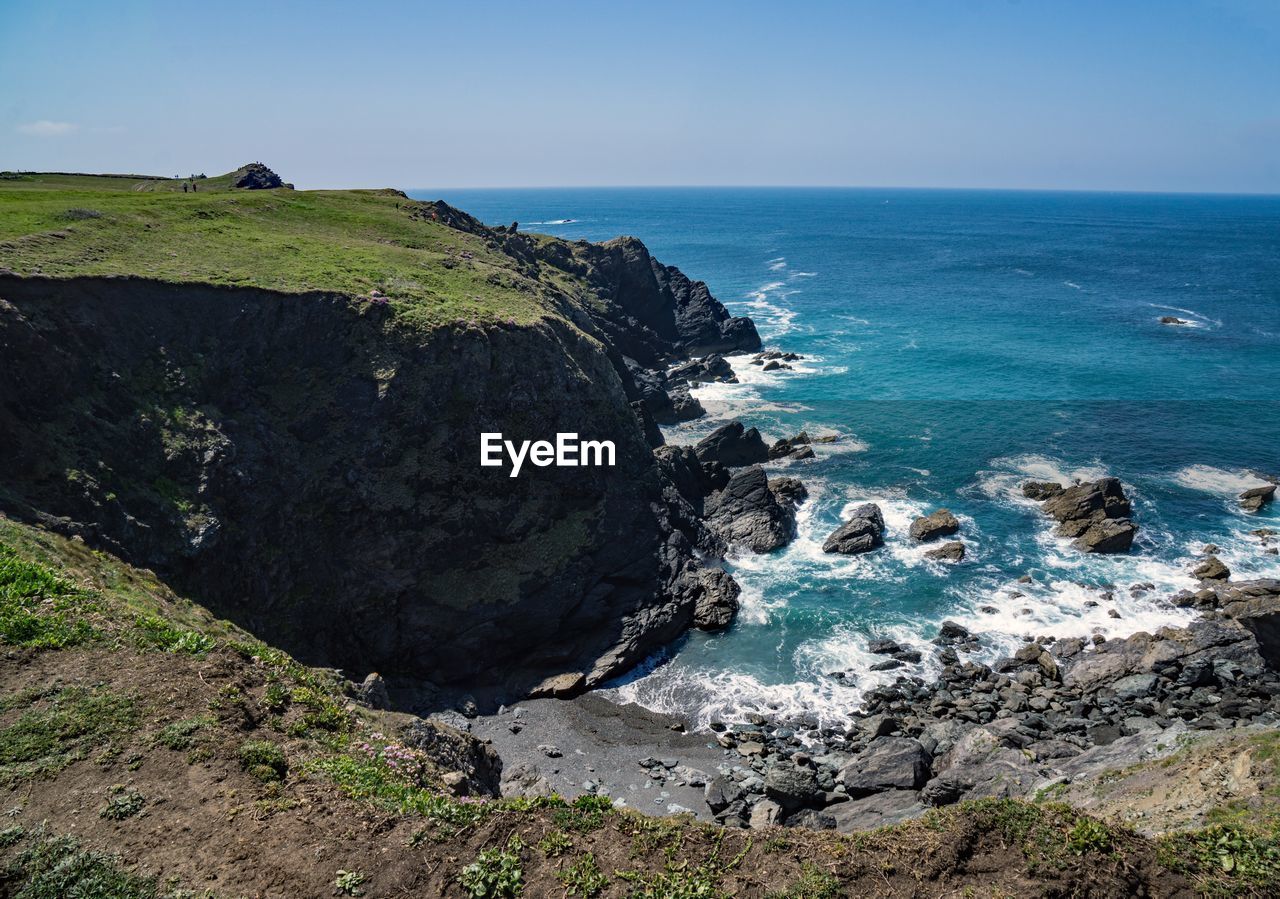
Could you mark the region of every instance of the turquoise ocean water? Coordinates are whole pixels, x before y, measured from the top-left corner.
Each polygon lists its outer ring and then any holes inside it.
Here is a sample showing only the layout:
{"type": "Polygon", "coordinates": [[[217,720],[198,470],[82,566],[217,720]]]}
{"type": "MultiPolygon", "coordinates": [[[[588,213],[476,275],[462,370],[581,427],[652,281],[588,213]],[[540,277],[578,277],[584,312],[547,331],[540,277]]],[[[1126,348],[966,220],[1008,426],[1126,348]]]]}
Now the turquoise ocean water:
{"type": "Polygon", "coordinates": [[[1252,472],[1280,473],[1280,197],[1179,196],[1019,192],[793,189],[570,189],[415,192],[416,197],[440,197],[494,224],[519,220],[522,229],[597,241],[625,233],[641,237],[659,258],[704,281],[733,312],[753,316],[767,345],[806,355],[794,372],[763,373],[739,359],[740,384],[698,389],[709,417],[666,431],[672,442],[693,441],[731,417],[759,427],[769,440],[800,431],[841,436],[812,462],[772,467],[803,479],[811,490],[794,544],[776,553],[729,560],[743,588],[743,612],[729,633],[694,636],[614,687],[621,697],[699,720],[739,718],[749,711],[812,712],[831,725],[846,719],[864,690],[904,673],[929,677],[932,661],[896,672],[872,673],[865,643],[875,635],[923,646],[946,617],[984,633],[987,659],[1006,653],[1028,634],[1121,636],[1188,620],[1163,598],[1193,583],[1187,572],[1204,544],[1213,543],[1236,576],[1280,576],[1280,563],[1250,530],[1280,526],[1280,503],[1252,516],[1237,509],[1235,495],[1260,481],[1252,472]],[[1026,479],[1093,477],[1106,473],[1123,479],[1141,529],[1133,553],[1118,557],[1084,557],[1052,536],[1050,524],[1016,489],[1026,479]],[[853,505],[879,502],[890,530],[883,550],[855,558],[824,555],[820,544],[853,505]],[[911,519],[943,505],[959,515],[969,558],[954,568],[927,561],[905,534],[911,519]],[[1161,325],[1161,315],[1182,317],[1188,326],[1161,325]],[[852,684],[829,678],[832,671],[850,671],[852,684]]]}

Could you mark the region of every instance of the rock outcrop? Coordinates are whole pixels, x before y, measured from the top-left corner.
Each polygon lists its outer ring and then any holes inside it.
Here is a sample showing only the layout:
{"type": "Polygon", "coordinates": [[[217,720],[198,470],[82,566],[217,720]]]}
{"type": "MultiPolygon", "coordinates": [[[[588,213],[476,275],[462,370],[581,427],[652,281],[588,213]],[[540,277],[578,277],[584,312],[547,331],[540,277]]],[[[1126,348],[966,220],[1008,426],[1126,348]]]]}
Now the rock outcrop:
{"type": "Polygon", "coordinates": [[[1248,489],[1242,492],[1239,497],[1241,508],[1250,512],[1257,512],[1265,505],[1273,501],[1278,487],[1274,483],[1248,489]]]}
{"type": "MultiPolygon", "coordinates": [[[[424,331],[398,324],[395,307],[324,293],[299,294],[122,279],[0,278],[0,432],[0,508],[150,567],[209,606],[310,663],[341,667],[359,677],[376,669],[392,683],[423,682],[445,695],[462,683],[484,704],[535,690],[562,695],[590,687],[634,664],[691,626],[724,627],[736,606],[737,585],[707,559],[723,548],[650,450],[662,441],[653,413],[675,421],[698,410],[687,391],[675,400],[661,370],[689,356],[759,348],[752,322],[731,317],[704,286],[653,260],[640,242],[627,238],[602,245],[548,241],[486,227],[466,214],[437,203],[414,205],[412,213],[480,237],[509,256],[513,270],[553,268],[572,295],[548,297],[548,314],[530,325],[443,326],[424,331]],[[478,434],[491,430],[522,441],[571,432],[616,444],[617,466],[526,469],[519,478],[478,464],[478,434]]],[[[699,496],[723,486],[716,462],[698,463],[699,496]]],[[[739,435],[739,455],[768,457],[755,431],[739,435]]],[[[269,169],[245,167],[246,189],[274,186],[269,169]]]]}
{"type": "Polygon", "coordinates": [[[1059,536],[1073,538],[1073,545],[1080,551],[1090,553],[1115,553],[1128,551],[1139,528],[1130,520],[1131,506],[1118,479],[1108,477],[1067,487],[1051,482],[1029,482],[1023,486],[1023,495],[1042,501],[1042,510],[1059,522],[1057,532],[1059,536]]]}
{"type": "Polygon", "coordinates": [[[785,546],[795,535],[795,507],[805,496],[803,485],[793,479],[786,479],[777,484],[770,484],[763,469],[755,465],[734,473],[723,489],[706,498],[704,505],[704,516],[707,526],[730,546],[741,546],[757,553],[764,553],[785,546]]]}
{"type": "Polygon", "coordinates": [[[704,463],[713,462],[729,467],[741,467],[765,462],[769,460],[769,452],[758,430],[753,427],[747,430],[741,422],[734,421],[718,428],[697,444],[694,449],[698,459],[704,463]]]}
{"type": "Polygon", "coordinates": [[[884,520],[881,511],[875,503],[866,503],[854,509],[850,519],[828,537],[823,546],[823,551],[827,553],[856,554],[868,552],[883,545],[884,520]]]}
{"type": "Polygon", "coordinates": [[[254,162],[245,165],[231,174],[233,188],[255,190],[280,188],[289,186],[270,168],[259,162],[254,162]]]}
{"type": "Polygon", "coordinates": [[[916,518],[910,526],[909,531],[911,537],[916,540],[922,542],[932,541],[940,537],[953,535],[959,531],[959,521],[948,509],[942,508],[927,516],[916,518]]]}

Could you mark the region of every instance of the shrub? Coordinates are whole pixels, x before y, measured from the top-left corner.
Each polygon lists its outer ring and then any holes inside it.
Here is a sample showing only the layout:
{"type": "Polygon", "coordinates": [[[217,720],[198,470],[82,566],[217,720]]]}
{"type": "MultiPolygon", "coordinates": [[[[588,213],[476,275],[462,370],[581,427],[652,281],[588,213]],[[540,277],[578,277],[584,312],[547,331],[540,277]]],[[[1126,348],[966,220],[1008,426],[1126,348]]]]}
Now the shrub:
{"type": "Polygon", "coordinates": [[[105,806],[98,812],[100,817],[111,820],[122,820],[132,817],[141,811],[145,803],[144,797],[139,793],[132,791],[119,793],[110,798],[105,806]]]}
{"type": "Polygon", "coordinates": [[[591,899],[599,895],[611,881],[600,870],[594,854],[588,853],[576,863],[558,874],[558,879],[565,884],[566,896],[579,896],[591,899]]]}
{"type": "Polygon", "coordinates": [[[473,899],[513,899],[523,891],[523,875],[518,855],[495,848],[482,851],[474,862],[465,867],[459,875],[459,882],[473,899]]]}
{"type": "Polygon", "coordinates": [[[287,774],[288,764],[285,754],[277,745],[269,741],[259,740],[246,741],[239,749],[240,764],[251,774],[262,781],[282,780],[287,774]]]}

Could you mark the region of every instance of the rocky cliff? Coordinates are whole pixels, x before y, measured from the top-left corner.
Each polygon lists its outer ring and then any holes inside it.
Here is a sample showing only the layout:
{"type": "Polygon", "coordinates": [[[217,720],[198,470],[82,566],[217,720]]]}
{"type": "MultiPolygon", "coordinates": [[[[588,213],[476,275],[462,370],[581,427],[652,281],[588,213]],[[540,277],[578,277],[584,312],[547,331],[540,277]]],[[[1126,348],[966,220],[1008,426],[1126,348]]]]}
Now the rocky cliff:
{"type": "Polygon", "coordinates": [[[463,685],[482,702],[535,690],[562,694],[593,685],[644,657],[694,623],[722,622],[738,591],[728,575],[695,559],[694,545],[709,538],[655,463],[650,446],[661,442],[634,378],[694,353],[754,348],[760,343],[749,320],[732,318],[702,285],[655,261],[636,239],[574,244],[487,227],[444,204],[404,204],[406,214],[472,234],[509,263],[509,278],[537,279],[545,313],[533,321],[406,327],[394,302],[321,292],[292,293],[114,277],[0,278],[0,507],[153,568],[212,608],[310,662],[438,685],[463,685]],[[617,445],[617,467],[525,468],[519,478],[478,464],[480,432],[499,432],[513,440],[544,439],[566,431],[617,445]]]}

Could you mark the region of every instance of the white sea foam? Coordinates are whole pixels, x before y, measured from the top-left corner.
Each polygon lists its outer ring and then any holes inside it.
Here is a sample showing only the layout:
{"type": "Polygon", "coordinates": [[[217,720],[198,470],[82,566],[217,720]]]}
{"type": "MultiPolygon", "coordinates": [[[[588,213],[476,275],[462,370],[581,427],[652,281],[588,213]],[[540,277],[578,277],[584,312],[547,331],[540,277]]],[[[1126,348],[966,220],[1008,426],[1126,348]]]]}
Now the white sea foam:
{"type": "Polygon", "coordinates": [[[1152,308],[1182,313],[1192,317],[1190,321],[1185,322],[1186,326],[1202,328],[1212,327],[1217,328],[1222,327],[1223,322],[1191,309],[1153,303],[1147,304],[1152,308]]]}
{"type": "Polygon", "coordinates": [[[1064,285],[1076,290],[1082,290],[1082,286],[1077,283],[1068,280],[1063,282],[1064,285]]]}
{"type": "Polygon", "coordinates": [[[1173,480],[1181,486],[1194,490],[1234,497],[1246,490],[1256,487],[1266,486],[1269,482],[1247,471],[1239,470],[1226,470],[1206,465],[1195,464],[1184,467],[1173,474],[1173,480]]]}
{"type": "Polygon", "coordinates": [[[774,271],[780,271],[787,268],[787,263],[785,257],[778,257],[768,261],[766,264],[769,270],[774,271]]]}

